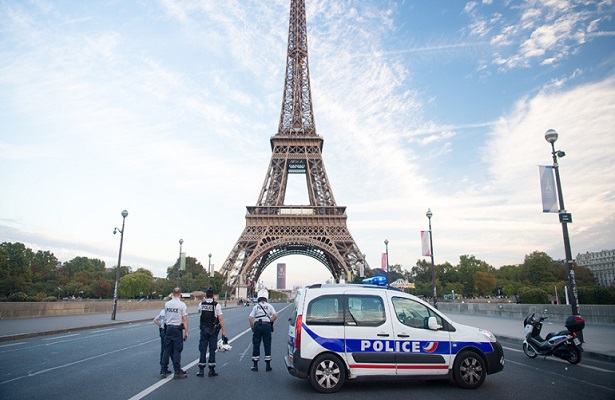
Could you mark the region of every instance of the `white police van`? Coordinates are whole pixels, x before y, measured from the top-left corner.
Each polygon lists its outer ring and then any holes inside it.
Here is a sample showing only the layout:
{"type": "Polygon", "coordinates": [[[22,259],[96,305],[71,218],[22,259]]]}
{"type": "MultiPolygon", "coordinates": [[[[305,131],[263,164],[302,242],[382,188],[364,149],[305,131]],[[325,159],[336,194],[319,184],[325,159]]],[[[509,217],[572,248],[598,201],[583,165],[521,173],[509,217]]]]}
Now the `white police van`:
{"type": "Polygon", "coordinates": [[[480,387],[487,375],[502,371],[504,364],[503,350],[493,334],[484,330],[455,323],[427,303],[416,297],[393,288],[370,285],[324,285],[318,284],[300,289],[295,300],[293,314],[290,320],[288,350],[285,360],[288,371],[294,376],[310,380],[312,386],[319,392],[330,393],[337,392],[346,380],[369,376],[406,376],[420,378],[452,378],[460,387],[472,389],[480,387]]]}

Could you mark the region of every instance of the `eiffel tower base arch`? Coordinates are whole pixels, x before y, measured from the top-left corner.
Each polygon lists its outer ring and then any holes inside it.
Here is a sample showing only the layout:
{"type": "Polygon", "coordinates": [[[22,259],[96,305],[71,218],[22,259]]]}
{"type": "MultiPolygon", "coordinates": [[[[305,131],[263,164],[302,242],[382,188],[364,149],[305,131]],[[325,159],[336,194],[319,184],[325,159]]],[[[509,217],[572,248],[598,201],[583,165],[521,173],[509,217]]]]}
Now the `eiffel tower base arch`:
{"type": "Polygon", "coordinates": [[[246,227],[223,266],[223,270],[228,271],[229,280],[227,283],[234,288],[236,297],[245,298],[250,295],[250,287],[256,283],[267,266],[281,257],[292,255],[303,255],[317,260],[326,267],[336,282],[351,281],[365,261],[347,228],[345,207],[278,206],[276,207],[248,207],[248,214],[246,218],[246,227]]]}

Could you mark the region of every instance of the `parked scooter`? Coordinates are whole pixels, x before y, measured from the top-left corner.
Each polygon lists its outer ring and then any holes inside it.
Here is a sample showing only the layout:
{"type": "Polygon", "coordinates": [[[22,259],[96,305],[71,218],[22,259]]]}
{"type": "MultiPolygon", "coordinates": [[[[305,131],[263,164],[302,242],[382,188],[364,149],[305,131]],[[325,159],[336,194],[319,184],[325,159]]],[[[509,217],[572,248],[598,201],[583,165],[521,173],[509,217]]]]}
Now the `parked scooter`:
{"type": "Polygon", "coordinates": [[[545,315],[546,311],[538,319],[535,314],[535,307],[531,307],[529,313],[524,321],[525,333],[525,339],[523,343],[523,350],[526,355],[531,358],[536,358],[539,354],[546,357],[551,355],[565,360],[572,364],[578,364],[581,360],[581,354],[582,350],[581,341],[577,335],[584,328],[585,324],[583,318],[579,315],[566,317],[565,325],[567,330],[549,333],[544,340],[540,335],[543,321],[548,318],[545,315]]]}

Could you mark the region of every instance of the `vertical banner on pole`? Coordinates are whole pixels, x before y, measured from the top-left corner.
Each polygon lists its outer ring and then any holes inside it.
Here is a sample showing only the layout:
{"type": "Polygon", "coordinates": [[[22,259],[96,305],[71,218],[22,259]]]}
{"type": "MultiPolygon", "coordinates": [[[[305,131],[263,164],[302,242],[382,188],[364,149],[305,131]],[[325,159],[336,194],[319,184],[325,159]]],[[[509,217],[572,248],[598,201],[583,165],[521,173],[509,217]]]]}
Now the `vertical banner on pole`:
{"type": "Polygon", "coordinates": [[[186,269],[186,254],[187,253],[184,252],[180,253],[180,269],[183,271],[187,270],[186,269]]]}
{"type": "Polygon", "coordinates": [[[422,254],[424,256],[431,256],[430,247],[430,232],[428,231],[421,231],[422,254]]]}
{"type": "Polygon", "coordinates": [[[559,211],[557,207],[557,194],[555,185],[553,167],[551,166],[539,166],[540,180],[541,188],[543,211],[545,213],[556,213],[559,211]]]}
{"type": "Polygon", "coordinates": [[[382,253],[381,262],[381,269],[384,271],[386,271],[387,267],[387,257],[386,253],[382,253]]]}

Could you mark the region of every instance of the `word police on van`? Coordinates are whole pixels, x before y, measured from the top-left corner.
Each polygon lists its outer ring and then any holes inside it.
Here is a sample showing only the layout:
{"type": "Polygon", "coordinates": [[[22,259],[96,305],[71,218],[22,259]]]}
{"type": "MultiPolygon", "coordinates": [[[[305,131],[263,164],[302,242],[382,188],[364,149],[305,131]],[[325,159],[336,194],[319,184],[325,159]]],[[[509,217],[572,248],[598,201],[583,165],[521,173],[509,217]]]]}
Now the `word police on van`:
{"type": "Polygon", "coordinates": [[[474,389],[482,385],[486,376],[503,370],[504,364],[503,350],[493,334],[488,331],[456,323],[422,300],[393,288],[374,285],[323,285],[317,284],[299,290],[295,300],[293,314],[290,320],[288,347],[285,363],[289,372],[299,378],[308,379],[315,390],[325,393],[337,392],[346,380],[367,376],[402,376],[426,378],[451,378],[462,388],[474,389]]]}

